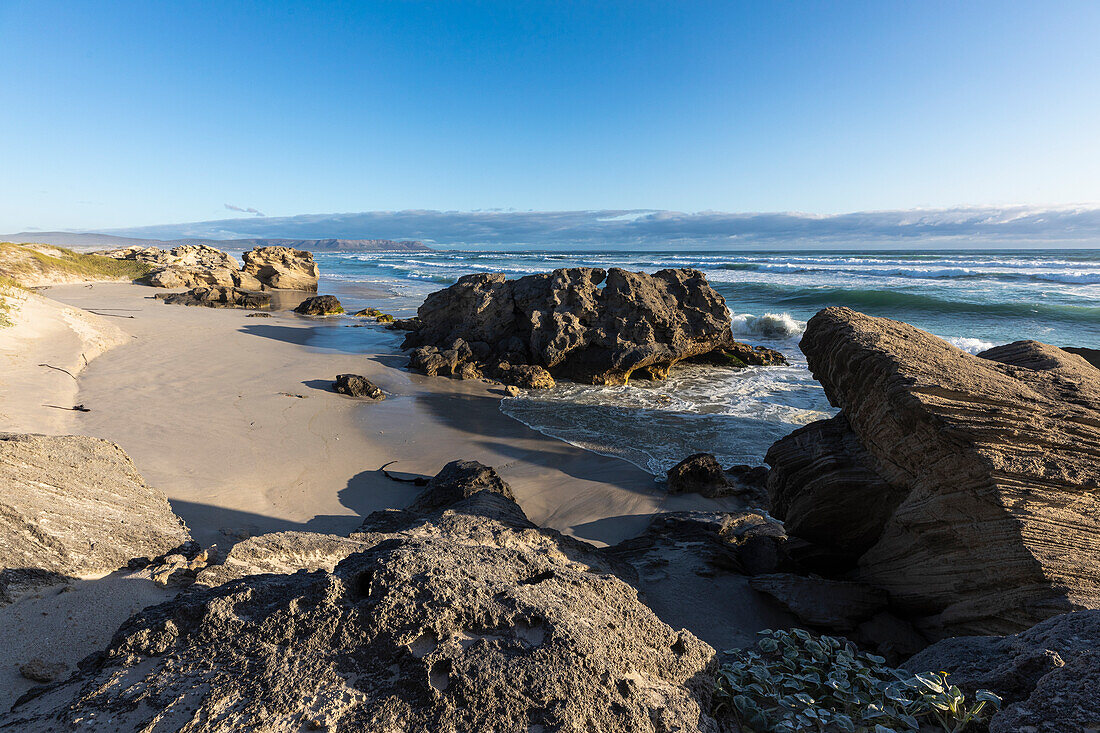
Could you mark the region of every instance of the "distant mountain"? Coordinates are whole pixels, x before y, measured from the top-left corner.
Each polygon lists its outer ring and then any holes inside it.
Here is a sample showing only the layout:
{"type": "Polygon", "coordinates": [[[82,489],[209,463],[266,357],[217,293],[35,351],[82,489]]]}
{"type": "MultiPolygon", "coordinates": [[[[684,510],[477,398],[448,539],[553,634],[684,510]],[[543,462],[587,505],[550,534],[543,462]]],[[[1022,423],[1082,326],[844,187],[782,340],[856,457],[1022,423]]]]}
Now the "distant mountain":
{"type": "Polygon", "coordinates": [[[127,237],[96,233],[52,232],[21,232],[16,234],[0,235],[0,241],[16,243],[40,243],[66,247],[93,248],[141,246],[154,246],[166,249],[185,244],[203,244],[221,249],[242,250],[265,246],[283,246],[315,252],[347,251],[351,252],[432,251],[420,241],[396,241],[384,239],[299,239],[265,238],[220,240],[216,239],[192,238],[167,240],[127,237]]]}

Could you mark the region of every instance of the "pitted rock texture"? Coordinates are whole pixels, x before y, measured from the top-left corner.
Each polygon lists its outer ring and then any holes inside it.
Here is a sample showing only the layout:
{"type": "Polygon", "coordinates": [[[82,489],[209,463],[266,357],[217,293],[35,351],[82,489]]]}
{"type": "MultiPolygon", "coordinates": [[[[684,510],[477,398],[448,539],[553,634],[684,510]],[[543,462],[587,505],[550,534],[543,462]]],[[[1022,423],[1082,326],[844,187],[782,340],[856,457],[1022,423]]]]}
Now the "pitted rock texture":
{"type": "Polygon", "coordinates": [[[361,375],[351,374],[339,374],[333,384],[334,391],[353,397],[361,397],[377,401],[386,398],[381,389],[361,375]]]}
{"type": "Polygon", "coordinates": [[[318,287],[319,270],[310,252],[282,246],[266,246],[255,248],[243,254],[244,265],[243,272],[254,277],[267,287],[279,289],[289,289],[316,292],[318,287]]]}
{"type": "Polygon", "coordinates": [[[133,731],[338,730],[517,731],[718,731],[717,724],[706,713],[714,680],[715,652],[688,632],[670,629],[638,600],[636,590],[609,572],[607,562],[590,545],[530,526],[514,503],[492,489],[477,492],[432,517],[407,511],[377,512],[353,538],[368,545],[328,571],[252,576],[184,594],[173,601],[139,612],[122,626],[105,652],[86,659],[72,678],[24,697],[0,722],[12,729],[133,731]]]}
{"type": "Polygon", "coordinates": [[[206,245],[181,245],[168,250],[152,247],[135,246],[105,251],[98,254],[118,259],[133,260],[145,263],[154,269],[139,281],[143,284],[164,288],[235,287],[247,290],[259,290],[262,286],[260,282],[249,274],[242,272],[236,260],[225,252],[206,245]]]}
{"type": "Polygon", "coordinates": [[[180,293],[158,294],[155,297],[167,304],[221,308],[263,309],[271,307],[271,298],[270,294],[258,291],[248,291],[233,287],[199,287],[180,293]]]}
{"type": "Polygon", "coordinates": [[[304,315],[315,316],[337,315],[345,312],[339,301],[335,296],[326,295],[308,297],[293,309],[296,312],[304,315]]]}
{"type": "Polygon", "coordinates": [[[122,449],[109,441],[83,436],[54,436],[0,433],[0,556],[0,602],[9,601],[19,593],[65,578],[102,576],[126,566],[132,558],[159,556],[190,540],[189,531],[172,510],[164,494],[146,484],[122,449]]]}
{"type": "Polygon", "coordinates": [[[944,670],[951,674],[950,680],[967,692],[986,688],[1003,697],[1003,708],[992,718],[990,733],[1020,733],[1025,730],[1040,733],[1093,733],[1100,725],[1100,611],[1088,610],[1056,616],[1016,635],[1001,637],[987,636],[959,637],[942,640],[913,656],[904,666],[911,671],[944,670]]]}
{"type": "Polygon", "coordinates": [[[1100,607],[1100,372],[1080,357],[1035,341],[1011,344],[974,356],[905,323],[867,316],[845,308],[826,308],[810,320],[801,344],[811,369],[843,416],[826,425],[814,424],[777,443],[769,454],[769,491],[790,532],[814,541],[831,532],[845,548],[859,553],[857,579],[888,591],[893,609],[909,616],[929,635],[1013,633],[1063,611],[1100,607]],[[853,510],[834,510],[837,502],[853,510]]]}
{"type": "MultiPolygon", "coordinates": [[[[624,384],[631,376],[663,380],[672,364],[734,346],[730,325],[730,314],[721,295],[712,289],[701,272],[688,269],[665,269],[651,275],[617,269],[571,268],[509,280],[500,273],[481,273],[462,277],[455,285],[428,296],[415,318],[400,325],[410,331],[402,346],[415,350],[410,366],[430,374],[458,374],[460,364],[473,361],[479,369],[507,383],[544,382],[556,376],[594,384],[624,384]],[[523,366],[538,368],[538,373],[516,370],[523,366]]],[[[745,352],[758,354],[754,363],[770,362],[772,352],[745,352]]]]}

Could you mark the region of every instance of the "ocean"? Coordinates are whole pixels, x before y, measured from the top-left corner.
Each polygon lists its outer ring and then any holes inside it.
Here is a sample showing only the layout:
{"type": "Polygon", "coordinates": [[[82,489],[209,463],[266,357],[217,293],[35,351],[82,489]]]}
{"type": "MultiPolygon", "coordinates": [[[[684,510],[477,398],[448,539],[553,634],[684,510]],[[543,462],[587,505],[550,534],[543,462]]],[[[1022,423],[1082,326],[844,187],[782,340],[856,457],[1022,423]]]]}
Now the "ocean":
{"type": "Polygon", "coordinates": [[[418,253],[316,253],[321,272],[321,292],[337,294],[349,309],[372,305],[402,316],[412,315],[425,296],[472,272],[503,272],[512,278],[562,267],[589,266],[651,272],[664,268],[689,267],[701,270],[726,300],[738,339],[775,348],[787,355],[791,366],[732,371],[700,366],[677,368],[666,382],[637,381],[621,387],[599,387],[563,383],[553,390],[502,400],[500,410],[531,428],[588,450],[625,459],[658,476],[687,455],[701,450],[715,454],[723,464],[760,464],[770,444],[803,424],[835,414],[796,346],[807,321],[820,308],[841,304],[866,313],[906,321],[973,353],[1014,340],[1034,339],[1060,346],[1100,347],[1100,250],[807,251],[595,252],[447,250],[418,253]]]}

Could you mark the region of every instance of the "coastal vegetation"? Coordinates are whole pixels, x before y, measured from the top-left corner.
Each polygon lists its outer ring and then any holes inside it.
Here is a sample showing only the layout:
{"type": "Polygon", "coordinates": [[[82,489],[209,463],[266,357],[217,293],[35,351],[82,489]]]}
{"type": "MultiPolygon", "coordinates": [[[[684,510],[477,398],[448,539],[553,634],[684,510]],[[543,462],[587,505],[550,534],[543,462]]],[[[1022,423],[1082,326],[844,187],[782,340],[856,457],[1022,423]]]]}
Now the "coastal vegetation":
{"type": "Polygon", "coordinates": [[[787,631],[762,630],[755,649],[740,649],[732,653],[732,659],[721,666],[715,692],[716,712],[732,712],[746,733],[795,733],[801,731],[845,731],[849,733],[877,733],[926,730],[928,726],[951,733],[964,731],[971,723],[986,720],[991,712],[1000,707],[1001,698],[986,690],[978,690],[969,704],[963,692],[949,681],[947,672],[914,673],[889,667],[883,657],[861,652],[847,640],[814,634],[797,628],[787,631]]]}
{"type": "Polygon", "coordinates": [[[20,285],[28,287],[59,282],[73,282],[83,280],[135,280],[148,274],[151,268],[145,263],[76,252],[69,249],[49,245],[0,242],[0,275],[20,285]]]}

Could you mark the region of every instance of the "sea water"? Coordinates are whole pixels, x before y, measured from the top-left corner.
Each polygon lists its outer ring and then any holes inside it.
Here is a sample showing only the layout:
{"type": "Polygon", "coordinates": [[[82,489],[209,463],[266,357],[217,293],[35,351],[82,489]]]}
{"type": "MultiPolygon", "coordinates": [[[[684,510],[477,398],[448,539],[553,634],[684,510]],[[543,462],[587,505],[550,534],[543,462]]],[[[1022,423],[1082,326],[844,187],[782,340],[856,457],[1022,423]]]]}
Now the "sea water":
{"type": "Polygon", "coordinates": [[[633,381],[626,386],[600,387],[563,383],[553,390],[502,400],[502,411],[536,430],[592,451],[623,458],[659,476],[686,455],[703,450],[715,454],[723,464],[760,464],[771,443],[803,424],[835,414],[797,347],[807,320],[819,309],[835,304],[910,323],[973,353],[1018,339],[1034,339],[1057,345],[1100,348],[1100,250],[923,251],[669,252],[500,252],[451,250],[413,253],[317,253],[322,275],[321,291],[337,294],[348,306],[377,305],[399,315],[412,315],[425,296],[472,272],[501,272],[512,278],[562,267],[591,266],[649,272],[672,267],[698,268],[725,298],[738,339],[775,348],[786,354],[791,366],[732,370],[699,366],[675,368],[664,382],[633,381]],[[389,295],[386,305],[377,300],[378,290],[389,295]]]}

